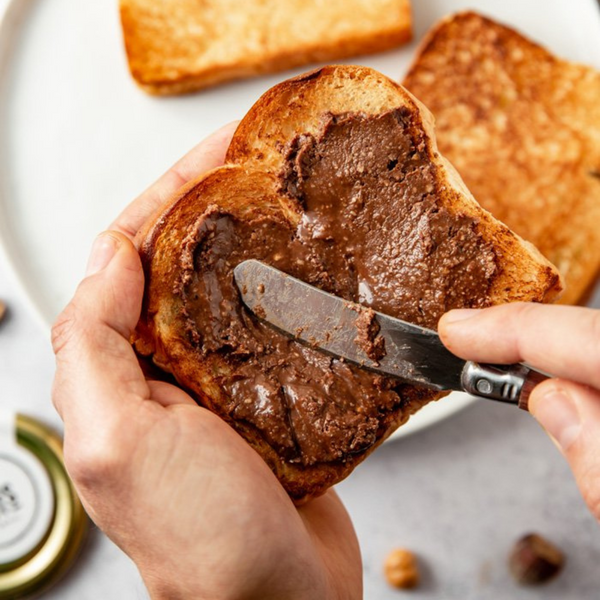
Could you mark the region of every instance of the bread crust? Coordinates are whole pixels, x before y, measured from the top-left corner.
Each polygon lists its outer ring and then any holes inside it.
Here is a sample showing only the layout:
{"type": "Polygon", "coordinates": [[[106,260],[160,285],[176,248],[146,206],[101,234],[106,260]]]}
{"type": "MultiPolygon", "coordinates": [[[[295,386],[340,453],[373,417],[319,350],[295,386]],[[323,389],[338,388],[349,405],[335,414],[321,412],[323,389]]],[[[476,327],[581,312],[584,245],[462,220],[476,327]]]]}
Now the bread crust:
{"type": "Polygon", "coordinates": [[[219,382],[231,369],[226,356],[201,356],[191,347],[182,316],[181,302],[174,290],[180,267],[178,256],[187,227],[212,204],[241,220],[258,214],[277,215],[295,225],[300,219],[297,206],[278,191],[278,176],[283,164],[281,148],[297,134],[315,131],[324,113],[359,112],[365,114],[378,114],[391,108],[406,107],[415,115],[415,126],[427,136],[427,158],[437,165],[437,195],[449,210],[477,217],[481,234],[497,251],[499,268],[490,289],[490,302],[497,303],[520,300],[549,301],[560,291],[560,279],[552,266],[532,248],[478,206],[456,173],[437,151],[433,134],[433,121],[429,112],[403,88],[371,69],[349,66],[329,66],[281,83],[262,96],[239,125],[227,153],[226,166],[214,170],[191,182],[176,194],[164,209],[155,215],[139,235],[137,240],[146,276],[146,287],[141,318],[133,339],[136,350],[144,356],[150,356],[159,367],[168,372],[204,406],[218,414],[231,424],[267,462],[295,502],[300,503],[320,494],[346,476],[398,427],[423,405],[441,395],[417,387],[403,386],[402,405],[381,417],[376,443],[370,448],[341,461],[304,466],[284,461],[252,425],[232,419],[221,410],[226,401],[225,393],[219,382]]]}
{"type": "Polygon", "coordinates": [[[600,178],[600,172],[600,73],[590,68],[558,59],[544,48],[512,29],[472,11],[468,11],[445,18],[428,33],[403,84],[422,100],[435,115],[438,144],[442,153],[455,165],[480,204],[517,233],[535,245],[562,273],[566,289],[560,301],[567,304],[581,303],[600,272],[600,178]]]}

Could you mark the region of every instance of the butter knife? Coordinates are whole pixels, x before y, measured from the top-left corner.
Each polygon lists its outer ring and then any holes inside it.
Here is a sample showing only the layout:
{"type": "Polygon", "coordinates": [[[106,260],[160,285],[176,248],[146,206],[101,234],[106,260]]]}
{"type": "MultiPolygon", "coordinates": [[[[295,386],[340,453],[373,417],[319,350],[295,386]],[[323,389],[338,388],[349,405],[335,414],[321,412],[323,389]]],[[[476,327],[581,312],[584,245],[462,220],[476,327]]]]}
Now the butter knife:
{"type": "Polygon", "coordinates": [[[528,411],[528,398],[534,387],[548,376],[523,364],[502,365],[480,364],[462,359],[452,354],[442,343],[436,332],[369,309],[321,290],[257,260],[246,260],[234,268],[234,278],[244,303],[255,315],[284,333],[313,347],[366,369],[397,378],[405,382],[440,391],[463,391],[475,396],[516,405],[528,411]],[[371,320],[369,330],[382,351],[377,357],[364,346],[365,322],[371,320]]]}

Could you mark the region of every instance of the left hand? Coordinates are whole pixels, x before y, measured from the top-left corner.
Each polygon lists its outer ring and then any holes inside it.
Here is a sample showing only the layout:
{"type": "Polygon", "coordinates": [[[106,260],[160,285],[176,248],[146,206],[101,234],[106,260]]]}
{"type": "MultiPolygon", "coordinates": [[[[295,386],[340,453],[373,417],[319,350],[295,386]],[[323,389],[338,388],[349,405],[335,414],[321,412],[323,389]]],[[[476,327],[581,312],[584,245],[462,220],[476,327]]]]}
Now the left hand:
{"type": "Polygon", "coordinates": [[[53,344],[58,364],[52,398],[65,423],[65,464],[88,512],[97,525],[134,560],[153,598],[320,600],[331,599],[348,600],[362,598],[362,573],[359,547],[350,519],[334,490],[297,510],[265,462],[231,427],[174,385],[147,379],[128,340],[140,316],[144,284],[142,264],[132,241],[141,224],[183,184],[222,163],[233,129],[231,125],[211,137],[180,161],[165,176],[129,206],[95,244],[85,279],[53,328],[53,344]]]}

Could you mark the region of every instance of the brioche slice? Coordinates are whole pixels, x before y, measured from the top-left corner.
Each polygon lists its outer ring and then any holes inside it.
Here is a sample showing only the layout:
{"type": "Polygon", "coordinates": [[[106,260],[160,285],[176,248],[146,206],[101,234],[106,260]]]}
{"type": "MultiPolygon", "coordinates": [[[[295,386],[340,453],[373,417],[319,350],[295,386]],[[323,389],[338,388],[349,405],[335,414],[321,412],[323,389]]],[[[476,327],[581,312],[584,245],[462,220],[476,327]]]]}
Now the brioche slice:
{"type": "Polygon", "coordinates": [[[233,268],[244,259],[257,258],[343,298],[435,329],[442,312],[454,307],[479,307],[520,300],[544,302],[552,300],[561,288],[557,271],[532,247],[478,206],[451,165],[437,153],[431,114],[402,87],[367,67],[329,66],[281,83],[261,97],[240,124],[229,147],[225,165],[188,184],[148,224],[137,239],[146,275],[145,301],[133,342],[137,350],[168,372],[204,406],[221,416],[264,458],[296,503],[318,495],[348,475],[368,454],[424,404],[441,396],[437,393],[363,370],[288,338],[245,309],[233,278],[233,268]]]}
{"type": "Polygon", "coordinates": [[[435,114],[438,143],[441,152],[453,163],[480,204],[522,237],[533,243],[560,271],[565,281],[566,290],[560,301],[569,304],[582,302],[596,279],[600,268],[600,79],[600,73],[590,68],[561,60],[513,30],[473,12],[466,12],[445,19],[429,33],[403,84],[435,114]]]}
{"type": "Polygon", "coordinates": [[[185,93],[230,80],[282,70],[312,62],[324,62],[360,54],[374,53],[392,48],[410,40],[412,36],[410,0],[329,0],[325,2],[310,0],[202,0],[120,0],[120,10],[125,45],[131,73],[138,84],[148,93],[160,95],[185,93]]]}

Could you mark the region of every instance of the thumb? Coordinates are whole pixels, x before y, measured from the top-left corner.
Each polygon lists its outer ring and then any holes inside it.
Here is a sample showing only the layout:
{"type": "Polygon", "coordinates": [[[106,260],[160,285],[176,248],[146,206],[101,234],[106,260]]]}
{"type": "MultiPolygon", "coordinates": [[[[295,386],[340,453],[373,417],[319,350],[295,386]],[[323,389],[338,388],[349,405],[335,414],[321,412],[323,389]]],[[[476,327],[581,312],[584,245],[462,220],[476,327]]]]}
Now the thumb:
{"type": "Polygon", "coordinates": [[[149,391],[139,364],[129,342],[129,338],[139,318],[144,286],[143,272],[138,252],[127,237],[117,232],[110,231],[102,234],[96,239],[88,265],[86,278],[80,284],[73,299],[57,320],[52,330],[52,341],[57,360],[57,369],[53,393],[55,406],[65,421],[72,420],[80,423],[87,419],[112,421],[134,398],[148,397],[149,391]]]}
{"type": "Polygon", "coordinates": [[[596,518],[600,521],[600,391],[570,381],[553,379],[538,385],[534,390],[530,398],[530,411],[562,451],[570,465],[585,501],[596,518]]]}
{"type": "Polygon", "coordinates": [[[98,318],[106,320],[106,324],[122,333],[128,338],[140,317],[144,280],[140,257],[132,242],[124,235],[115,231],[108,231],[99,235],[94,242],[86,270],[86,279],[82,282],[80,300],[83,309],[92,308],[86,300],[90,301],[98,318]],[[101,287],[103,301],[99,307],[94,300],[101,287]],[[96,313],[100,308],[101,314],[96,313]]]}

